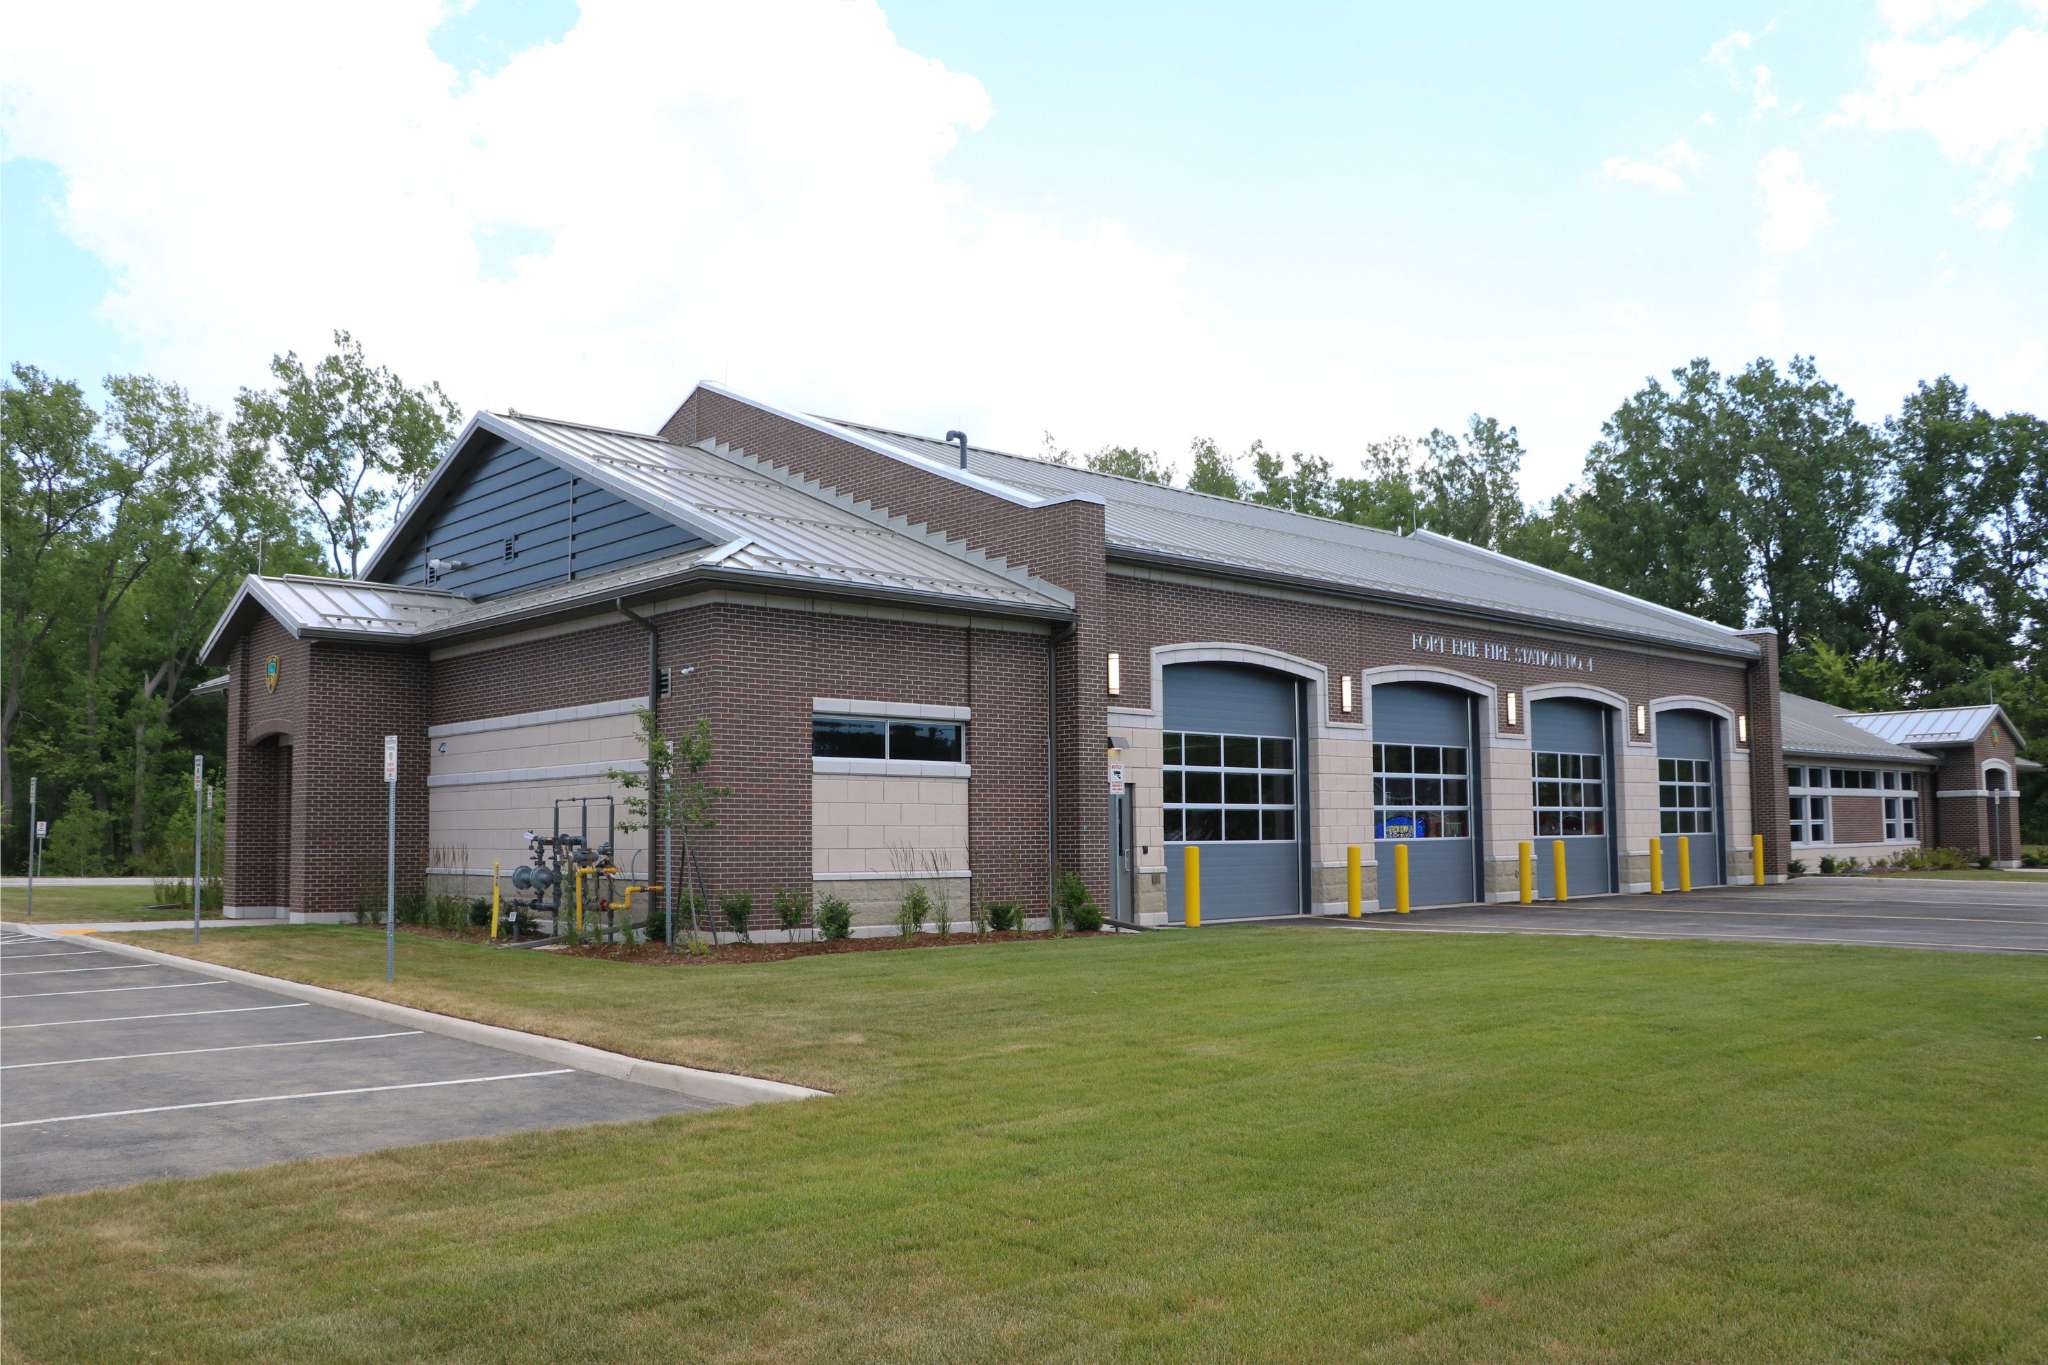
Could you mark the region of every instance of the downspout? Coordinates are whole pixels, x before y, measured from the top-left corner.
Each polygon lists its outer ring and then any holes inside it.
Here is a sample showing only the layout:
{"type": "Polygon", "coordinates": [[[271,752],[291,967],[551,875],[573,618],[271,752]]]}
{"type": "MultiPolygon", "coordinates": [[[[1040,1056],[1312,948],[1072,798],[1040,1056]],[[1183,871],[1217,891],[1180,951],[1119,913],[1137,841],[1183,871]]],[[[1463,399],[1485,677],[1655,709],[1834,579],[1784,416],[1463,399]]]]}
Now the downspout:
{"type": "MultiPolygon", "coordinates": [[[[658,724],[659,682],[658,651],[658,630],[653,624],[627,607],[622,598],[615,598],[614,607],[626,619],[640,626],[647,634],[647,708],[658,724]]],[[[663,822],[663,886],[666,946],[672,951],[674,946],[674,896],[673,821],[666,818],[663,822]]],[[[656,763],[655,748],[650,744],[647,761],[648,790],[651,801],[655,799],[653,785],[656,763]]],[[[659,799],[665,809],[669,793],[663,792],[659,799]]],[[[689,853],[686,840],[685,857],[689,853]]]]}
{"type": "Polygon", "coordinates": [[[1047,635],[1046,664],[1046,698],[1047,720],[1046,753],[1046,844],[1048,856],[1048,911],[1057,892],[1058,875],[1057,814],[1057,737],[1058,715],[1056,681],[1056,649],[1062,633],[1055,630],[1047,635]]]}

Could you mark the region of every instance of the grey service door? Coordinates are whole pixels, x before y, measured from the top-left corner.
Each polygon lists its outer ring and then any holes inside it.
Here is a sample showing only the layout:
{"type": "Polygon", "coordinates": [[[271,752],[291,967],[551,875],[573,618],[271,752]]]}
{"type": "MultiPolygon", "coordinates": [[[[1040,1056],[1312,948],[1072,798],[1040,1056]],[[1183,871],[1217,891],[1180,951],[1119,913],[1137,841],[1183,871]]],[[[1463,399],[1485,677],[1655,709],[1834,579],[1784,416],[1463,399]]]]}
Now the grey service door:
{"type": "Polygon", "coordinates": [[[1475,857],[1479,813],[1477,768],[1472,739],[1472,703],[1469,694],[1428,684],[1399,683],[1375,686],[1372,694],[1374,831],[1380,905],[1390,910],[1395,905],[1396,847],[1409,848],[1410,906],[1466,903],[1478,899],[1475,857]]]}
{"type": "Polygon", "coordinates": [[[1298,681],[1287,675],[1242,664],[1183,664],[1164,668],[1162,798],[1170,922],[1185,922],[1184,850],[1191,844],[1200,848],[1201,910],[1204,921],[1303,913],[1306,908],[1300,829],[1306,825],[1304,766],[1299,736],[1301,706],[1298,681]]]}
{"type": "Polygon", "coordinates": [[[1724,808],[1719,758],[1719,719],[1709,713],[1688,710],[1662,712],[1657,719],[1659,831],[1663,846],[1664,881],[1667,891],[1679,887],[1676,837],[1686,836],[1693,886],[1723,885],[1724,808]]]}
{"type": "Polygon", "coordinates": [[[1565,848],[1568,890],[1573,897],[1614,891],[1613,833],[1615,805],[1611,709],[1593,702],[1576,699],[1535,700],[1530,709],[1537,896],[1548,899],[1556,896],[1554,842],[1562,838],[1565,848]]]}

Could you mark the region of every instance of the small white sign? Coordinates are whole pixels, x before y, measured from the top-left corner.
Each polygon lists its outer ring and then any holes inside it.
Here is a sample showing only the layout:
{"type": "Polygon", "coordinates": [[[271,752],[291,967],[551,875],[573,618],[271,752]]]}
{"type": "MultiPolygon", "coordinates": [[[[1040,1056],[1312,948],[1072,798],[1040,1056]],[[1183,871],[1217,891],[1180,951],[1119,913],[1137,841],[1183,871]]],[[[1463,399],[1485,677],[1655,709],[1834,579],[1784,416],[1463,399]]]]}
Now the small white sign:
{"type": "Polygon", "coordinates": [[[1109,791],[1111,795],[1122,795],[1126,790],[1125,767],[1120,762],[1108,766],[1108,775],[1109,791]]]}
{"type": "Polygon", "coordinates": [[[388,783],[395,783],[398,775],[398,736],[388,734],[384,739],[384,780],[388,783]]]}
{"type": "Polygon", "coordinates": [[[48,822],[44,820],[37,820],[35,827],[35,838],[39,840],[47,837],[48,822]]]}
{"type": "Polygon", "coordinates": [[[204,760],[203,754],[194,755],[193,784],[196,793],[202,788],[203,782],[204,760]]]}

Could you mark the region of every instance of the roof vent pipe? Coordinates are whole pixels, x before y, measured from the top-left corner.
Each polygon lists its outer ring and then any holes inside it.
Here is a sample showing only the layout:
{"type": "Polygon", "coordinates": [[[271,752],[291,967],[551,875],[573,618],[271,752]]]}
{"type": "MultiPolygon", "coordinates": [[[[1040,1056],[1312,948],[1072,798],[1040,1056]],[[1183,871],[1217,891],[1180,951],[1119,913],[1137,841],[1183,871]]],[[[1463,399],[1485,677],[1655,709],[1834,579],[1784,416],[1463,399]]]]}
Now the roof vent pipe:
{"type": "Polygon", "coordinates": [[[957,443],[960,449],[959,467],[964,470],[968,467],[968,447],[966,434],[958,430],[949,430],[945,437],[946,441],[957,443]]]}

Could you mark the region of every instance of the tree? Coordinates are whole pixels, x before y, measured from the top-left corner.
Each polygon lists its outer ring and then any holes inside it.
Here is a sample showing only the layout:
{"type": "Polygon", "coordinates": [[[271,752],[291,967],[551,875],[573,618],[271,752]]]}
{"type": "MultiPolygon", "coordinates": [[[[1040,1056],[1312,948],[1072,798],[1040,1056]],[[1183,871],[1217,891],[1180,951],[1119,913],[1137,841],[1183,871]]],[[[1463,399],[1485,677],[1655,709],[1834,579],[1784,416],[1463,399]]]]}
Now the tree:
{"type": "Polygon", "coordinates": [[[1402,534],[1421,527],[1424,517],[1415,444],[1404,436],[1371,443],[1367,445],[1360,476],[1341,476],[1334,481],[1330,494],[1331,514],[1338,519],[1402,534]]]}
{"type": "Polygon", "coordinates": [[[1231,457],[1223,453],[1213,440],[1201,436],[1191,442],[1191,471],[1186,487],[1191,491],[1233,499],[1243,499],[1247,492],[1231,457]]]}
{"type": "Polygon", "coordinates": [[[1051,433],[1043,436],[1041,458],[1066,467],[1083,467],[1093,472],[1169,486],[1172,481],[1172,472],[1154,452],[1127,446],[1104,446],[1094,452],[1077,457],[1072,451],[1057,445],[1051,433]]]}
{"type": "Polygon", "coordinates": [[[1421,473],[1427,499],[1427,525],[1437,532],[1485,549],[1500,550],[1527,514],[1518,489],[1523,450],[1516,428],[1473,413],[1462,438],[1434,429],[1419,442],[1424,455],[1421,473]]]}
{"type": "MultiPolygon", "coordinates": [[[[698,775],[713,757],[709,722],[701,717],[677,744],[672,744],[653,710],[643,705],[634,711],[648,756],[644,773],[623,769],[609,770],[607,777],[625,789],[628,818],[617,825],[622,833],[681,831],[685,864],[694,864],[689,842],[691,833],[713,827],[715,800],[729,794],[729,789],[706,784],[698,775]]],[[[694,950],[699,932],[699,907],[709,910],[711,894],[698,875],[698,893],[689,897],[690,915],[689,938],[694,950]]],[[[665,903],[669,908],[669,920],[664,929],[668,948],[674,946],[673,908],[676,889],[668,883],[680,870],[664,856],[665,903]]],[[[650,846],[650,859],[666,852],[650,846]]]]}
{"type": "Polygon", "coordinates": [[[94,436],[99,420],[74,382],[52,380],[36,367],[16,363],[12,369],[13,381],[0,391],[0,433],[7,455],[0,488],[0,534],[4,534],[5,574],[0,576],[0,620],[4,620],[4,701],[0,701],[0,811],[11,830],[17,730],[32,666],[45,661],[44,651],[58,625],[70,617],[71,583],[66,561],[76,552],[105,492],[105,452],[94,436]]]}
{"type": "Polygon", "coordinates": [[[52,876],[90,876],[107,874],[108,868],[109,822],[106,812],[97,806],[84,786],[74,786],[68,794],[60,815],[51,825],[43,856],[46,871],[52,876]]]}
{"type": "Polygon", "coordinates": [[[1246,457],[1252,468],[1254,482],[1249,492],[1249,500],[1255,503],[1313,515],[1329,516],[1333,509],[1334,483],[1331,464],[1325,458],[1296,451],[1286,458],[1268,450],[1256,439],[1247,450],[1246,457]]]}
{"type": "Polygon", "coordinates": [[[460,413],[436,383],[412,389],[387,368],[369,366],[360,344],[344,331],[336,331],[333,352],[309,370],[294,352],[274,357],[270,366],[277,388],[241,392],[232,438],[239,444],[268,450],[310,521],[319,527],[336,575],[352,579],[359,573],[362,553],[391,510],[417,490],[452,437],[460,413]]]}

